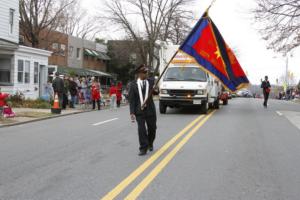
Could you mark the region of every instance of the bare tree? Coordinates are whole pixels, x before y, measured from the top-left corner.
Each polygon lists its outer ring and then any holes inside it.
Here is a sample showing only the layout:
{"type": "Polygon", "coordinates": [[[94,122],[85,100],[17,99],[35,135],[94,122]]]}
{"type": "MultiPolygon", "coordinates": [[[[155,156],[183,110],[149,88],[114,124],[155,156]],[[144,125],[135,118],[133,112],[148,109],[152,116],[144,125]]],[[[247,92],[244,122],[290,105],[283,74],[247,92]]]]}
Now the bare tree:
{"type": "Polygon", "coordinates": [[[100,32],[100,28],[99,23],[95,23],[96,19],[97,18],[89,15],[88,14],[87,10],[83,9],[79,1],[78,1],[69,6],[69,7],[66,11],[61,14],[59,21],[59,25],[57,29],[57,30],[62,32],[68,35],[72,35],[84,39],[94,40],[96,35],[100,32]]]}
{"type": "Polygon", "coordinates": [[[76,1],[74,0],[20,0],[20,31],[31,44],[34,47],[39,47],[40,39],[40,35],[44,30],[49,32],[56,29],[58,27],[60,20],[59,20],[62,13],[71,5],[76,1]]]}
{"type": "Polygon", "coordinates": [[[256,21],[260,22],[262,26],[259,31],[263,34],[263,38],[269,42],[269,46],[268,47],[278,52],[286,53],[299,46],[300,44],[300,0],[256,0],[258,5],[254,12],[256,21]]]}
{"type": "MultiPolygon", "coordinates": [[[[187,5],[191,4],[192,0],[110,0],[105,2],[107,9],[106,16],[101,18],[108,20],[114,24],[120,26],[134,42],[136,42],[143,61],[152,67],[155,59],[159,59],[155,52],[156,46],[156,42],[160,40],[164,41],[168,39],[176,42],[180,42],[189,27],[185,20],[192,17],[192,12],[187,9],[187,5]]],[[[157,71],[160,65],[157,65],[155,70],[157,71]]]]}

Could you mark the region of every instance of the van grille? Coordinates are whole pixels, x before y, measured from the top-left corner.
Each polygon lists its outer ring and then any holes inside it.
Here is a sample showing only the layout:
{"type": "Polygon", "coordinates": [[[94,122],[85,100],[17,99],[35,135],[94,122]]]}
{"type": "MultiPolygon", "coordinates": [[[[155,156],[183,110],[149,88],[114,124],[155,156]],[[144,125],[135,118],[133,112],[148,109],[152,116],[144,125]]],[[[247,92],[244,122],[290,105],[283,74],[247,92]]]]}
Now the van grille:
{"type": "Polygon", "coordinates": [[[197,92],[196,90],[169,90],[169,94],[172,96],[189,96],[187,95],[195,96],[197,92]]]}

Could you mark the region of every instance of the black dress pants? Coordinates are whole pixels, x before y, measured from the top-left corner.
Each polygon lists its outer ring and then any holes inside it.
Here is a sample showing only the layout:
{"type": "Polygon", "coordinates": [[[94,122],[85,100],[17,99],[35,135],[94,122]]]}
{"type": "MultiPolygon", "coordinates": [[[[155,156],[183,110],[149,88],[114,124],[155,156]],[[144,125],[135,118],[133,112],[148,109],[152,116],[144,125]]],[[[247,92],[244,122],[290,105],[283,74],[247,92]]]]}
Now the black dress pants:
{"type": "Polygon", "coordinates": [[[155,139],[157,126],[156,127],[156,123],[157,119],[155,115],[151,116],[146,116],[145,114],[143,115],[136,116],[136,120],[138,125],[138,131],[140,147],[139,149],[142,150],[147,150],[149,146],[153,146],[153,143],[155,139]],[[147,128],[146,126],[147,124],[147,128]]]}
{"type": "Polygon", "coordinates": [[[92,103],[93,105],[93,109],[95,109],[95,105],[97,101],[97,106],[99,111],[100,109],[100,100],[99,99],[97,100],[93,100],[92,103]]]}
{"type": "Polygon", "coordinates": [[[269,93],[265,92],[264,93],[264,104],[263,104],[266,108],[267,106],[269,95],[269,93]]]}
{"type": "Polygon", "coordinates": [[[67,94],[64,93],[63,96],[62,105],[62,109],[66,109],[66,107],[68,104],[68,98],[67,94]]]}

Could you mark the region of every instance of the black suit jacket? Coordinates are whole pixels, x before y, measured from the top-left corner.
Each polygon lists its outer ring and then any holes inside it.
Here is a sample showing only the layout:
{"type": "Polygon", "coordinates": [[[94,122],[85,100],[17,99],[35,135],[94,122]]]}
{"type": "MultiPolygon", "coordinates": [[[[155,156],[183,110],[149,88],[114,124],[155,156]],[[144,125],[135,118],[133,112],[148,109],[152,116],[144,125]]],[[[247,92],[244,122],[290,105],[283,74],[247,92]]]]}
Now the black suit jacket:
{"type": "Polygon", "coordinates": [[[60,94],[64,92],[64,83],[63,79],[59,78],[61,77],[57,77],[53,80],[52,85],[53,89],[55,93],[59,93],[60,94]]]}
{"type": "Polygon", "coordinates": [[[144,109],[145,110],[141,110],[141,105],[139,96],[138,85],[136,80],[131,82],[129,86],[129,93],[128,93],[130,108],[130,114],[133,114],[137,116],[143,115],[150,116],[156,116],[156,110],[154,102],[152,96],[151,92],[153,87],[154,87],[154,80],[152,79],[148,79],[149,85],[149,98],[144,109]]]}
{"type": "Polygon", "coordinates": [[[271,88],[270,82],[268,81],[263,81],[261,85],[261,87],[263,90],[263,92],[267,92],[265,91],[269,88],[271,88]]]}

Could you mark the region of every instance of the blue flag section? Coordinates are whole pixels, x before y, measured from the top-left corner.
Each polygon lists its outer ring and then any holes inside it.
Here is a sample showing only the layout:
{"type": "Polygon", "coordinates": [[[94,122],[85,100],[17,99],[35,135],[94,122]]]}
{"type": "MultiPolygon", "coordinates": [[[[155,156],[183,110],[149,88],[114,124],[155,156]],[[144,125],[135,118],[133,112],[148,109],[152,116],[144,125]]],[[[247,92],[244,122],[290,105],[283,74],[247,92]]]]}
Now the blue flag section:
{"type": "Polygon", "coordinates": [[[185,53],[191,56],[195,59],[202,69],[208,72],[221,81],[226,88],[232,91],[235,91],[244,87],[248,87],[249,81],[247,77],[233,52],[226,43],[216,26],[208,15],[209,14],[205,14],[198,22],[183,44],[178,48],[185,53]]]}

